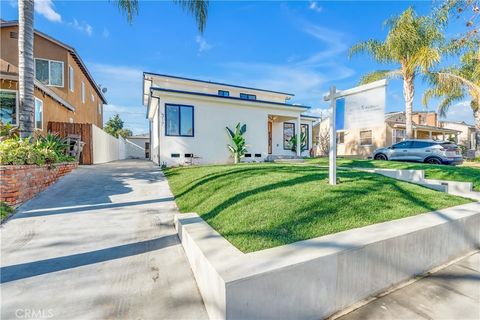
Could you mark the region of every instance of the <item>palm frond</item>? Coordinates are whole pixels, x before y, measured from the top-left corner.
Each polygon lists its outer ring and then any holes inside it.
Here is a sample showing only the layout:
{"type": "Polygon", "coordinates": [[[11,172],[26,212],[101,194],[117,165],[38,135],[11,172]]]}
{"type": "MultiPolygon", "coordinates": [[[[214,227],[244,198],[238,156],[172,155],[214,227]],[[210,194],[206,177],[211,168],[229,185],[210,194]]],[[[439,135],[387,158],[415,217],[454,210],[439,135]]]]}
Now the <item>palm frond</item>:
{"type": "Polygon", "coordinates": [[[366,41],[358,43],[351,47],[349,51],[349,58],[355,55],[362,53],[366,53],[371,55],[379,62],[385,63],[393,61],[391,56],[390,56],[389,52],[384,43],[376,40],[371,39],[366,41]]]}
{"type": "Polygon", "coordinates": [[[177,4],[181,6],[182,8],[190,13],[195,17],[199,31],[200,31],[202,34],[205,28],[208,14],[208,0],[172,0],[177,4]]]}
{"type": "Polygon", "coordinates": [[[128,23],[132,23],[133,19],[138,13],[138,0],[115,0],[116,3],[121,12],[125,15],[126,15],[128,23]]]}
{"type": "Polygon", "coordinates": [[[402,76],[401,71],[399,70],[379,70],[377,71],[371,72],[364,75],[360,80],[359,84],[361,85],[380,80],[384,79],[401,78],[402,76]]]}

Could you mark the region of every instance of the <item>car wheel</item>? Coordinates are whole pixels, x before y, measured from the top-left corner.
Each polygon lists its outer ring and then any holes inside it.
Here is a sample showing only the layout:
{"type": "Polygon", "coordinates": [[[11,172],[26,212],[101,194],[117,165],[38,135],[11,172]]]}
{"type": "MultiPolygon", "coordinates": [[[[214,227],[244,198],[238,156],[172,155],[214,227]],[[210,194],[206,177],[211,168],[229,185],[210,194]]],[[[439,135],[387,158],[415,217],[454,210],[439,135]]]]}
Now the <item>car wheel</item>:
{"type": "Polygon", "coordinates": [[[432,164],[437,165],[442,164],[442,161],[438,158],[433,157],[431,158],[427,158],[425,162],[429,164],[432,164]]]}
{"type": "Polygon", "coordinates": [[[377,160],[384,161],[388,160],[386,156],[387,155],[382,154],[378,154],[376,155],[375,155],[374,159],[377,160]]]}

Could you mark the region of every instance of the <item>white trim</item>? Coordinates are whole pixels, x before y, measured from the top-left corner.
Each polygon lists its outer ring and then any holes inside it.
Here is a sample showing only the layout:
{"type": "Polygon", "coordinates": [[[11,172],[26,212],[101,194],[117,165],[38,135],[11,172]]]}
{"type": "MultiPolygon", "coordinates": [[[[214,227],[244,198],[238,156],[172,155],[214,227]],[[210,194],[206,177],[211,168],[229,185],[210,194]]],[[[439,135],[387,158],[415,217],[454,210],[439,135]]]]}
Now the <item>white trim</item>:
{"type": "Polygon", "coordinates": [[[13,126],[18,126],[19,110],[19,99],[18,95],[19,95],[17,90],[5,89],[1,88],[3,89],[0,89],[0,93],[1,91],[10,92],[14,92],[15,94],[16,113],[16,116],[15,123],[10,124],[13,126]]]}
{"type": "Polygon", "coordinates": [[[63,88],[65,84],[64,77],[64,68],[65,64],[64,61],[54,60],[42,58],[34,58],[34,78],[38,80],[36,77],[36,61],[38,60],[47,61],[48,63],[48,84],[45,84],[45,85],[54,87],[58,87],[63,88]],[[62,73],[61,71],[62,79],[62,84],[60,85],[55,85],[51,84],[51,64],[52,62],[59,63],[62,65],[62,73]]]}
{"type": "Polygon", "coordinates": [[[86,93],[85,82],[83,81],[81,81],[81,93],[82,103],[85,104],[86,100],[86,93]]]}
{"type": "Polygon", "coordinates": [[[68,74],[69,90],[70,92],[74,92],[74,83],[75,85],[74,76],[74,70],[72,66],[70,65],[68,65],[68,74]]]}
{"type": "Polygon", "coordinates": [[[39,99],[40,98],[35,97],[34,112],[34,125],[35,129],[43,131],[44,125],[44,104],[43,100],[39,99]],[[36,101],[40,101],[41,103],[41,113],[42,117],[41,122],[41,128],[39,128],[37,127],[36,110],[36,101]]]}

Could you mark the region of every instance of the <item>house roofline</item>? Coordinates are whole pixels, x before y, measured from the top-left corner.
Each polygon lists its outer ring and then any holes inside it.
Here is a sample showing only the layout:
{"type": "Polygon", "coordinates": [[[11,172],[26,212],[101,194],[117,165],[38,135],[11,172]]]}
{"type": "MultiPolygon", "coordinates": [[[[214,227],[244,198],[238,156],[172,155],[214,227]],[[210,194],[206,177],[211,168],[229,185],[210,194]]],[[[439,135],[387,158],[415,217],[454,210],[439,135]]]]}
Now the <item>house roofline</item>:
{"type": "Polygon", "coordinates": [[[151,87],[150,92],[154,91],[158,91],[165,92],[181,94],[194,95],[214,98],[245,102],[258,103],[277,105],[287,107],[309,109],[312,107],[306,106],[290,104],[278,102],[269,101],[261,100],[252,100],[244,99],[237,97],[228,97],[216,95],[215,94],[203,93],[187,91],[179,90],[169,89],[158,87],[151,87]]]}
{"type": "MultiPolygon", "coordinates": [[[[108,101],[90,73],[88,69],[78,53],[75,48],[72,47],[34,28],[34,32],[40,36],[62,47],[71,53],[75,60],[79,63],[81,68],[86,74],[88,79],[92,82],[93,86],[99,95],[102,100],[104,104],[108,104],[108,101]]],[[[11,21],[3,22],[3,20],[0,24],[0,28],[5,27],[18,26],[18,21],[11,21]]]]}
{"type": "Polygon", "coordinates": [[[263,89],[250,87],[243,86],[230,84],[218,82],[201,80],[197,79],[170,75],[157,73],[147,72],[143,72],[143,76],[148,75],[158,76],[171,78],[175,79],[192,81],[210,84],[226,86],[238,88],[243,89],[259,91],[285,95],[293,97],[295,96],[294,94],[277,91],[263,89]]]}

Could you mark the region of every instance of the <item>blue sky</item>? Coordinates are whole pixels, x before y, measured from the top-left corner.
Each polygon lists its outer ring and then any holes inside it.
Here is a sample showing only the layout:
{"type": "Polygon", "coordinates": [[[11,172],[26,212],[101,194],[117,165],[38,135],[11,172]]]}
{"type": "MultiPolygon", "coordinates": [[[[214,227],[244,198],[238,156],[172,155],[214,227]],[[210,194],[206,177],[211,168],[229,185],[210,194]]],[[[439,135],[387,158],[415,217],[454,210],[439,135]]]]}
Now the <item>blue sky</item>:
{"type": "MultiPolygon", "coordinates": [[[[76,48],[98,83],[108,88],[107,97],[109,105],[105,107],[104,122],[117,111],[125,121],[126,125],[136,133],[148,132],[148,123],[145,118],[145,108],[141,104],[142,71],[149,71],[295,93],[294,103],[301,103],[314,107],[311,112],[318,115],[328,105],[321,99],[331,85],[344,89],[355,86],[363,74],[370,71],[392,67],[376,64],[367,56],[359,56],[349,59],[347,53],[350,46],[357,42],[371,38],[384,39],[386,32],[382,27],[384,20],[412,6],[421,14],[429,13],[432,5],[430,1],[403,2],[385,1],[370,2],[360,1],[356,2],[336,1],[329,2],[311,1],[282,2],[278,1],[252,2],[211,1],[206,29],[203,35],[199,34],[194,19],[180,8],[169,1],[141,1],[139,14],[130,26],[112,1],[64,1],[36,0],[35,28],[76,48]]],[[[401,111],[404,107],[401,80],[391,80],[387,92],[387,111],[401,111]]],[[[449,120],[473,122],[471,111],[466,101],[450,109],[448,116],[449,120]]],[[[1,19],[16,20],[18,16],[16,1],[1,0],[1,19]]],[[[415,109],[422,110],[421,98],[425,85],[418,79],[416,85],[415,109]]],[[[436,109],[433,103],[429,110],[436,109]]]]}

